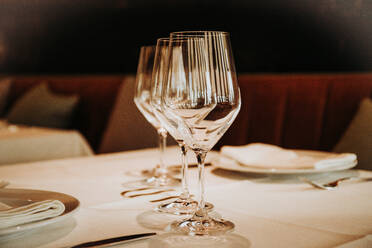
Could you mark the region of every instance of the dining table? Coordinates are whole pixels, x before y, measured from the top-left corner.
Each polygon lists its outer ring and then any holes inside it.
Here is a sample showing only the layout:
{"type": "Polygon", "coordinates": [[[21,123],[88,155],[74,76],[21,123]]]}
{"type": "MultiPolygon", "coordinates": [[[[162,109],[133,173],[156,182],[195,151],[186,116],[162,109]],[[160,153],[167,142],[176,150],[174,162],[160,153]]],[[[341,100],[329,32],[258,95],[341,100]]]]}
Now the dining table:
{"type": "MultiPolygon", "coordinates": [[[[151,170],[158,163],[159,151],[155,148],[143,149],[81,157],[13,164],[0,166],[0,179],[9,182],[8,186],[0,191],[0,200],[3,191],[10,190],[34,190],[65,194],[79,202],[66,217],[44,225],[35,225],[25,230],[20,229],[0,236],[0,247],[34,247],[51,248],[68,247],[85,242],[139,233],[156,232],[157,235],[145,240],[131,242],[115,246],[136,248],[151,247],[168,234],[167,227],[173,221],[186,217],[159,213],[154,210],[159,203],[150,201],[178,194],[182,186],[178,186],[167,192],[130,198],[122,196],[121,192],[132,189],[130,183],[143,178],[140,171],[151,170]]],[[[212,164],[205,167],[205,185],[206,201],[214,205],[213,213],[236,224],[234,230],[227,235],[234,235],[245,241],[244,247],[280,247],[313,248],[336,247],[340,248],[363,247],[372,247],[372,180],[351,180],[342,182],[335,190],[324,190],[318,189],[300,180],[298,174],[255,173],[234,171],[221,168],[214,161],[221,153],[213,150],[208,153],[206,161],[212,164]]],[[[179,165],[181,161],[180,152],[178,146],[168,146],[165,154],[165,163],[169,166],[179,165]]],[[[333,176],[350,173],[361,178],[372,178],[372,171],[352,169],[342,171],[322,173],[323,177],[328,175],[333,176]]],[[[198,183],[198,168],[189,167],[189,184],[191,193],[197,195],[198,183]]],[[[190,150],[187,155],[190,164],[197,162],[194,153],[190,150]]],[[[310,174],[315,178],[317,173],[310,174]]],[[[175,172],[175,177],[181,176],[175,172]]]]}
{"type": "Polygon", "coordinates": [[[30,162],[45,160],[59,159],[69,157],[90,156],[94,154],[94,152],[84,136],[77,130],[42,127],[8,123],[4,120],[0,120],[0,165],[30,162]]]}

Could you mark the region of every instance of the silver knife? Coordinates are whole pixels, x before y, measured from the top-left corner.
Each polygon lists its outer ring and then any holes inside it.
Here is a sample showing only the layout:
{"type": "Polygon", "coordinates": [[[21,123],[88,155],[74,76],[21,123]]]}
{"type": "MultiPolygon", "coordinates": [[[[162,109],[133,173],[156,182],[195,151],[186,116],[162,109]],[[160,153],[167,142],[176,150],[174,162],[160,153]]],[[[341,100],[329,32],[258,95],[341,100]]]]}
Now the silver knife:
{"type": "Polygon", "coordinates": [[[156,235],[156,233],[152,232],[150,233],[143,233],[139,234],[127,235],[119,237],[110,238],[106,239],[93,241],[82,243],[72,246],[68,247],[71,248],[76,248],[95,247],[103,247],[109,245],[115,245],[126,242],[127,241],[135,241],[149,238],[150,237],[156,235]]]}

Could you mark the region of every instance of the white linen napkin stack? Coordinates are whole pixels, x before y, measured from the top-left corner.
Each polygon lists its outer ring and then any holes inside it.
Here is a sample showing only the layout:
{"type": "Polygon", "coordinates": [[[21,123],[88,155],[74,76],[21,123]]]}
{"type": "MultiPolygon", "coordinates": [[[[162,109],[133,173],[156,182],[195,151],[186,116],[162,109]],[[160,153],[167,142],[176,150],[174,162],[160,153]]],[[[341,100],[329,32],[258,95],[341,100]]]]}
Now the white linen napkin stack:
{"type": "Polygon", "coordinates": [[[61,201],[57,200],[45,200],[43,201],[36,202],[19,207],[13,208],[4,203],[0,203],[0,228],[6,228],[36,221],[54,217],[61,215],[65,210],[65,206],[61,201]]]}
{"type": "Polygon", "coordinates": [[[309,151],[305,152],[301,150],[295,150],[285,149],[274,145],[259,143],[252,143],[244,146],[223,146],[220,151],[222,155],[238,162],[240,165],[260,168],[275,169],[325,169],[349,164],[355,162],[357,158],[355,154],[351,153],[331,153],[316,151],[309,151]]]}

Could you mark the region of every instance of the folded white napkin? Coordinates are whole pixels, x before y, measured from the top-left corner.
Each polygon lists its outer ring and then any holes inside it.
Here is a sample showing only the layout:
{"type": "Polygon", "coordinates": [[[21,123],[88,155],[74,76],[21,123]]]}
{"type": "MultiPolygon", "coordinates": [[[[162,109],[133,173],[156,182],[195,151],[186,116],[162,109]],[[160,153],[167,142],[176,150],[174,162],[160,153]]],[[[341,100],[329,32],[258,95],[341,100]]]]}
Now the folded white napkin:
{"type": "Polygon", "coordinates": [[[26,205],[19,207],[13,208],[3,203],[0,203],[0,228],[6,228],[35,221],[41,220],[58,216],[64,212],[65,208],[64,204],[58,200],[43,200],[45,201],[36,202],[26,205]]]}
{"type": "Polygon", "coordinates": [[[307,169],[311,168],[316,169],[323,169],[353,163],[356,159],[356,155],[352,153],[330,153],[314,151],[305,153],[300,150],[296,151],[296,150],[285,149],[274,145],[259,143],[252,143],[244,146],[223,146],[221,149],[221,154],[236,161],[242,165],[261,168],[280,169],[307,169]]]}

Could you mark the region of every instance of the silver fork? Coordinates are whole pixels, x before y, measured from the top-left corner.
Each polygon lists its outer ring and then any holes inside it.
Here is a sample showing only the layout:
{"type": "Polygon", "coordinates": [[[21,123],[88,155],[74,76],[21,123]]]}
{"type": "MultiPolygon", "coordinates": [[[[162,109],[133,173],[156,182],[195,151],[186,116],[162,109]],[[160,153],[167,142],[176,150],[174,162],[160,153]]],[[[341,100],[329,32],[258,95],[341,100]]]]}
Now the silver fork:
{"type": "Polygon", "coordinates": [[[297,177],[301,180],[313,186],[314,187],[319,189],[330,190],[336,189],[339,183],[339,182],[354,179],[352,180],[368,181],[372,181],[372,178],[362,178],[355,176],[345,176],[347,177],[342,177],[330,182],[324,183],[319,183],[308,179],[304,177],[297,177]]]}

